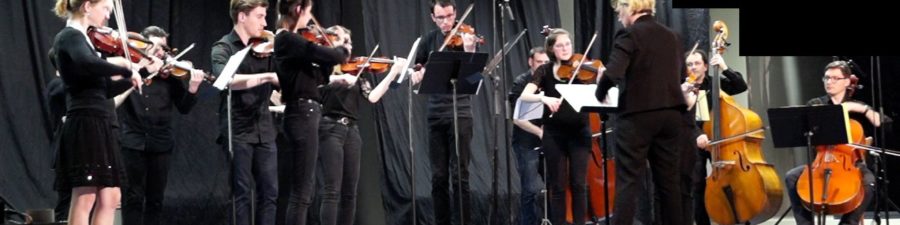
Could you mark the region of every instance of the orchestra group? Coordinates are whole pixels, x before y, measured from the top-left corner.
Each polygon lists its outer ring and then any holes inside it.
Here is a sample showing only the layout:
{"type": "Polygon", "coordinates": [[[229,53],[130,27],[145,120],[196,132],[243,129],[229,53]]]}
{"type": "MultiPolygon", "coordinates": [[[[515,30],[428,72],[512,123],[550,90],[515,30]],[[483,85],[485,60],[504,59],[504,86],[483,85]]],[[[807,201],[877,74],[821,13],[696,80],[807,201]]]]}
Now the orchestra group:
{"type": "MultiPolygon", "coordinates": [[[[121,32],[105,27],[117,3],[112,0],[56,0],[54,11],[67,25],[55,36],[49,56],[59,76],[47,86],[54,119],[62,122],[56,127],[55,189],[61,194],[57,212],[72,225],[111,225],[121,202],[123,224],[160,224],[168,172],[175,146],[174,113],[188,114],[198,101],[197,94],[203,81],[213,81],[226,71],[234,54],[246,54],[228,82],[229,95],[222,91],[219,112],[219,133],[216,143],[234,155],[230,163],[235,224],[273,225],[279,216],[289,225],[306,224],[311,207],[318,207],[321,224],[354,224],[363,140],[357,124],[361,102],[377,103],[390,89],[390,83],[412,68],[409,85],[419,84],[430,75],[423,67],[434,51],[479,52],[477,35],[458,31],[460,10],[452,0],[431,0],[429,15],[437,28],[422,35],[414,60],[352,57],[351,31],[343,26],[320,27],[312,13],[313,0],[230,0],[230,16],[234,28],[211,46],[211,71],[196,69],[188,61],[180,61],[168,43],[168,32],[151,25],[138,34],[121,32]],[[279,196],[277,132],[273,111],[282,115],[292,163],[288,196],[279,196]],[[276,7],[278,18],[275,31],[267,31],[267,8],[276,7]],[[284,215],[275,214],[278,198],[288,199],[284,215]],[[316,193],[318,179],[325,192],[316,193]],[[321,198],[321,204],[313,205],[317,193],[321,198]]],[[[728,66],[722,56],[724,49],[685,49],[678,34],[656,20],[654,0],[610,0],[623,28],[615,33],[610,54],[605,63],[587,63],[570,32],[559,28],[547,30],[544,45],[528,51],[527,72],[513,78],[509,103],[532,102],[544,105],[541,118],[513,121],[512,141],[521,185],[519,224],[541,225],[540,192],[546,182],[549,217],[551,224],[585,224],[591,208],[594,187],[587,174],[596,141],[589,113],[576,111],[557,89],[560,84],[596,84],[595,98],[604,100],[611,89],[618,95],[616,118],[609,136],[615,142],[612,155],[615,187],[609,189],[613,224],[623,225],[656,217],[654,224],[736,224],[768,220],[779,208],[786,190],[797,224],[812,224],[812,209],[842,216],[840,224],[858,224],[873,197],[874,178],[859,149],[824,146],[817,150],[823,165],[837,159],[853,161],[853,167],[834,171],[853,178],[852,203],[805,200],[808,173],[804,164],[782,175],[762,160],[759,116],[735,103],[731,96],[749,90],[742,74],[728,66]],[[639,212],[648,188],[654,189],[650,202],[660,209],[654,213],[639,212]],[[541,154],[546,172],[539,173],[541,154]]],[[[427,102],[428,156],[430,160],[434,222],[447,225],[457,220],[472,224],[469,170],[474,116],[472,95],[429,94],[427,102]]],[[[808,105],[842,105],[856,121],[880,127],[880,113],[852,97],[858,81],[845,61],[835,61],[824,66],[822,79],[826,95],[810,100],[808,105]]]]}

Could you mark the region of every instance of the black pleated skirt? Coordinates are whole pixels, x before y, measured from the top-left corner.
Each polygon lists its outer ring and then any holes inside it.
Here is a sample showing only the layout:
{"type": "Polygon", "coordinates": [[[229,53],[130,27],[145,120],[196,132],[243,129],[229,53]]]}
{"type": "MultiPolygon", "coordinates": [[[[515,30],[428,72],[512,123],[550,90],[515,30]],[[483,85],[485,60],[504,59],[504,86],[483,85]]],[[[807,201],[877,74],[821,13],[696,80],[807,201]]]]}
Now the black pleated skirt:
{"type": "Polygon", "coordinates": [[[113,125],[114,121],[100,113],[91,115],[86,113],[68,116],[62,128],[59,143],[56,164],[56,175],[55,190],[70,190],[75,187],[87,186],[104,187],[120,187],[126,180],[118,140],[118,135],[113,125]]]}

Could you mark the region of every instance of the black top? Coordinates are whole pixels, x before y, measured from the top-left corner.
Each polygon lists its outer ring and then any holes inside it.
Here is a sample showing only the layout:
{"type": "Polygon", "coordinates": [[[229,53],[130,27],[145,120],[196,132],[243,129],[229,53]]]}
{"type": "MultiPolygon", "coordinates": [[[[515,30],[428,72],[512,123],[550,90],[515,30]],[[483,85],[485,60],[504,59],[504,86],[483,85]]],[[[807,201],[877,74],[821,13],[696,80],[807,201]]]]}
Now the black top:
{"type": "MultiPolygon", "coordinates": [[[[89,114],[114,118],[113,103],[108,98],[120,92],[121,85],[115,85],[122,82],[113,82],[108,78],[115,75],[121,75],[125,78],[130,78],[132,73],[129,69],[112,64],[103,59],[99,55],[88,42],[84,33],[72,27],[65,27],[55,37],[52,54],[61,78],[65,85],[67,96],[67,106],[66,115],[81,114],[89,114]]],[[[127,79],[122,79],[127,83],[127,79]]]]}
{"type": "MultiPolygon", "coordinates": [[[[453,101],[452,94],[430,94],[428,98],[427,113],[429,118],[453,118],[453,101]]],[[[439,50],[444,41],[445,36],[439,29],[435,29],[426,34],[423,38],[416,53],[415,63],[425,65],[428,61],[429,56],[431,52],[439,50]]],[[[465,118],[471,117],[471,95],[465,94],[459,94],[457,97],[457,105],[458,117],[465,118]]],[[[452,49],[448,47],[444,51],[458,51],[458,49],[452,49]]],[[[424,76],[427,76],[427,72],[424,76]]]]}
{"type": "Polygon", "coordinates": [[[626,117],[632,113],[650,111],[671,108],[681,110],[686,110],[686,103],[680,87],[680,79],[686,76],[686,71],[681,43],[675,33],[656,21],[652,16],[646,15],[638,18],[633,25],[617,32],[610,57],[606,65],[607,69],[601,79],[596,94],[597,99],[605,98],[608,90],[617,84],[620,92],[618,104],[619,116],[626,117]]]}
{"type": "Polygon", "coordinates": [[[281,32],[276,35],[275,39],[274,54],[277,72],[282,90],[282,99],[286,104],[290,104],[299,98],[310,99],[321,102],[318,87],[327,83],[328,77],[331,73],[334,65],[344,62],[350,54],[345,48],[339,47],[334,48],[322,46],[307,40],[296,33],[290,32],[281,32]]]}
{"type": "MultiPolygon", "coordinates": [[[[533,80],[533,75],[530,70],[526,72],[521,74],[520,74],[515,77],[514,81],[509,93],[509,101],[511,105],[510,108],[515,108],[516,101],[518,100],[525,86],[533,80]]],[[[522,129],[517,126],[513,126],[513,143],[521,144],[527,146],[537,146],[540,142],[540,137],[537,136],[522,129]]],[[[541,119],[534,119],[529,121],[539,127],[541,126],[541,119]]]]}
{"type": "MultiPolygon", "coordinates": [[[[261,143],[275,140],[276,135],[271,114],[268,109],[268,104],[273,88],[269,82],[249,89],[232,91],[232,128],[234,141],[250,143],[261,143]]],[[[232,55],[246,47],[234,30],[224,36],[213,45],[212,52],[212,73],[218,75],[222,70],[232,55]]],[[[248,54],[237,69],[236,74],[250,74],[270,72],[274,71],[274,65],[271,58],[259,58],[248,54]]],[[[227,92],[222,92],[222,99],[219,111],[221,133],[219,143],[225,143],[228,134],[227,119],[227,92]]]]}
{"type": "MultiPolygon", "coordinates": [[[[545,103],[542,119],[544,125],[553,127],[562,128],[569,130],[575,130],[582,129],[588,125],[589,118],[587,113],[577,113],[568,102],[564,100],[560,105],[557,112],[553,113],[545,103]],[[549,117],[552,113],[554,117],[549,117]]],[[[539,91],[544,91],[544,96],[560,98],[562,96],[555,87],[558,84],[568,84],[569,80],[558,80],[553,70],[555,63],[547,63],[537,68],[534,73],[531,83],[537,85],[539,91]]],[[[572,84],[585,84],[576,79],[572,84]]]]}
{"type": "Polygon", "coordinates": [[[365,76],[361,75],[355,84],[351,86],[335,85],[337,84],[327,85],[322,89],[323,105],[324,106],[323,115],[341,117],[348,117],[354,120],[357,119],[359,105],[361,100],[368,101],[368,96],[373,89],[372,84],[365,76]]]}
{"type": "Polygon", "coordinates": [[[156,77],[150,86],[146,85],[142,87],[142,93],[132,92],[124,102],[121,112],[122,133],[120,141],[123,148],[153,152],[162,152],[169,151],[174,148],[175,140],[173,133],[173,114],[176,108],[182,114],[187,114],[197,101],[196,95],[189,92],[186,86],[182,81],[170,76],[169,78],[156,77]]]}

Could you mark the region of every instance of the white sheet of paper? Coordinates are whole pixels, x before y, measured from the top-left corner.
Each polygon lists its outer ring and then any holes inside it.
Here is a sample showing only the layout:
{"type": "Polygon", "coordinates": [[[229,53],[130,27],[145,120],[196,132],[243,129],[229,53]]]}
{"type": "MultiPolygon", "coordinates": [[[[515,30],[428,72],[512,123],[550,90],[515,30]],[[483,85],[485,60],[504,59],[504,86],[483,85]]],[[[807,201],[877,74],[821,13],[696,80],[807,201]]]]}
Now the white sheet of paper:
{"type": "MultiPolygon", "coordinates": [[[[521,100],[521,98],[516,101],[516,104],[514,110],[514,119],[519,120],[527,120],[538,119],[542,117],[544,109],[542,102],[526,102],[521,100]]],[[[543,92],[538,94],[543,96],[543,92]]]]}
{"type": "Polygon", "coordinates": [[[617,107],[619,92],[618,88],[614,87],[608,90],[606,98],[602,102],[595,98],[595,93],[597,88],[597,84],[556,84],[555,88],[561,95],[573,108],[576,112],[580,112],[581,108],[585,106],[604,107],[617,107]]]}
{"type": "Polygon", "coordinates": [[[416,55],[421,37],[418,37],[414,42],[409,53],[407,58],[409,63],[407,66],[408,69],[401,73],[400,73],[399,77],[396,82],[399,84],[403,82],[406,78],[408,76],[412,76],[410,75],[414,72],[411,67],[415,65],[415,63],[416,55]]]}
{"type": "Polygon", "coordinates": [[[231,56],[222,71],[216,79],[213,85],[216,88],[220,90],[225,90],[230,83],[236,71],[251,48],[249,46],[244,49],[237,52],[231,56]]]}

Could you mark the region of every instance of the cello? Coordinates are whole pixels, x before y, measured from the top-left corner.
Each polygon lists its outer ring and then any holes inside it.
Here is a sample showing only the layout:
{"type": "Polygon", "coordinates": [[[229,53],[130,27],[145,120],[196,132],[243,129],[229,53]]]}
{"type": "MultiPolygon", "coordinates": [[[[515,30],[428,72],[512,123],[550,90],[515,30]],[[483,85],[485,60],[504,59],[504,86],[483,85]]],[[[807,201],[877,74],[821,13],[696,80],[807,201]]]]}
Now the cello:
{"type": "MultiPolygon", "coordinates": [[[[712,172],[706,179],[705,203],[710,219],[719,224],[760,223],[774,216],[782,203],[783,189],[781,182],[772,164],[765,162],[761,146],[764,136],[760,117],[754,112],[737,104],[732,96],[720,92],[718,69],[713,71],[712,88],[712,120],[704,124],[704,132],[714,140],[722,140],[708,148],[712,157],[712,172]]],[[[728,31],[724,22],[716,21],[714,27],[717,33],[714,43],[714,48],[718,54],[724,53],[728,31]]]]}

